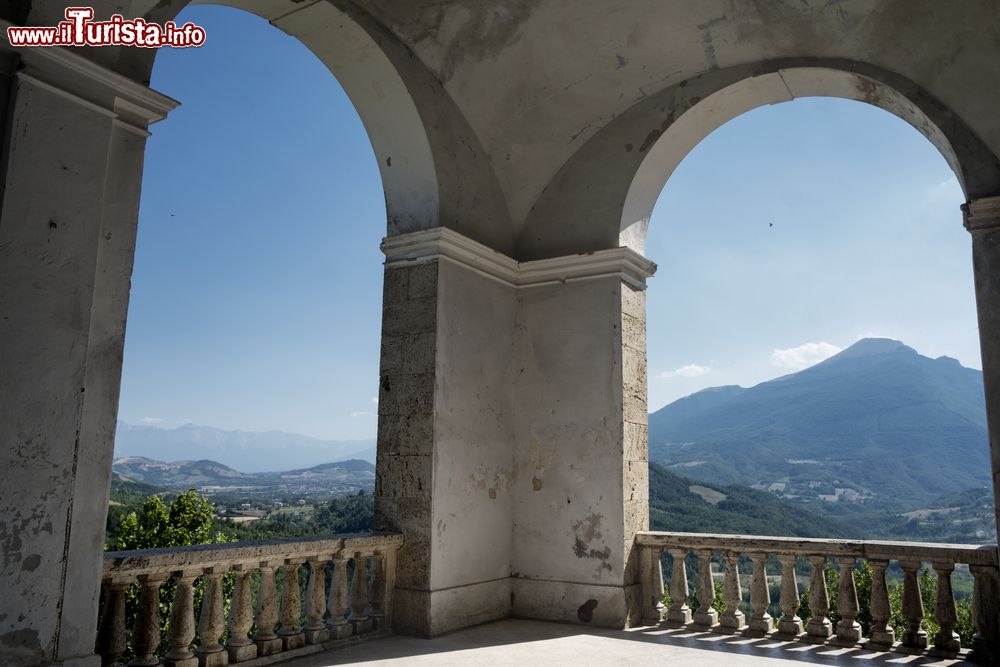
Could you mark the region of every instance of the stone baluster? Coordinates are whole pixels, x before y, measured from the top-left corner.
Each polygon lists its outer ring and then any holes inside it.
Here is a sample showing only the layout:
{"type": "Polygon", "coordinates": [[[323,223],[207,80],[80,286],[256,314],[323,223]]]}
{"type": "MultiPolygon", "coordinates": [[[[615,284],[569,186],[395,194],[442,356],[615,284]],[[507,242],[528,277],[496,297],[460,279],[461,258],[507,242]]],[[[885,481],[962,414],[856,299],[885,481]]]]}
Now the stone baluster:
{"type": "Polygon", "coordinates": [[[338,554],[333,561],[334,565],[328,603],[330,614],[327,624],[332,639],[343,639],[353,634],[353,627],[346,618],[349,612],[348,595],[347,560],[338,554]]]}
{"type": "Polygon", "coordinates": [[[197,667],[199,661],[190,648],[195,636],[195,624],[193,590],[193,583],[199,573],[191,571],[177,571],[173,576],[175,588],[168,629],[168,641],[170,648],[169,652],[164,656],[163,663],[168,667],[197,667]]]}
{"type": "Polygon", "coordinates": [[[797,614],[799,603],[799,596],[795,571],[796,559],[795,554],[782,554],[778,556],[781,566],[781,581],[780,606],[783,612],[778,624],[778,632],[786,638],[795,638],[804,633],[803,621],[797,614]]]}
{"type": "Polygon", "coordinates": [[[105,584],[103,609],[101,614],[97,641],[96,652],[102,657],[102,666],[116,665],[126,649],[125,606],[126,592],[130,584],[123,581],[110,581],[105,584]]]}
{"type": "Polygon", "coordinates": [[[865,646],[870,649],[881,650],[889,650],[895,642],[894,629],[888,625],[890,613],[889,601],[885,575],[889,562],[885,559],[869,559],[869,564],[872,570],[872,582],[870,602],[870,609],[873,621],[870,639],[865,646]]]}
{"type": "Polygon", "coordinates": [[[957,612],[951,584],[951,575],[954,569],[954,564],[950,562],[933,562],[933,566],[937,576],[937,586],[934,616],[938,624],[939,629],[934,638],[934,648],[939,652],[946,654],[957,654],[960,649],[959,635],[954,630],[957,624],[957,612]]]}
{"type": "Polygon", "coordinates": [[[160,586],[165,579],[165,575],[144,575],[139,577],[140,589],[136,622],[133,633],[133,646],[136,656],[129,662],[130,666],[141,667],[159,665],[160,662],[156,654],[161,639],[159,606],[160,602],[160,586]]]}
{"type": "Polygon", "coordinates": [[[330,635],[323,618],[326,606],[325,593],[325,562],[315,557],[308,561],[309,565],[309,578],[306,599],[306,624],[303,629],[305,639],[307,644],[317,644],[326,641],[330,635]]]}
{"type": "Polygon", "coordinates": [[[287,559],[284,568],[284,575],[280,608],[280,628],[277,633],[282,641],[282,650],[287,651],[302,647],[305,643],[305,638],[299,624],[302,613],[300,587],[298,572],[302,561],[287,559]]]}
{"type": "Polygon", "coordinates": [[[705,629],[710,629],[718,625],[718,612],[713,606],[715,595],[711,566],[712,551],[708,549],[697,550],[697,555],[699,559],[698,574],[697,597],[699,605],[693,616],[694,623],[705,629]]]}
{"type": "Polygon", "coordinates": [[[369,606],[369,588],[367,562],[367,557],[356,551],[354,555],[354,575],[351,588],[351,610],[350,621],[354,628],[354,632],[359,635],[371,631],[374,625],[372,621],[367,615],[367,610],[369,606]]]}
{"type": "Polygon", "coordinates": [[[724,601],[727,609],[720,615],[720,631],[729,632],[741,632],[745,626],[745,620],[744,613],[739,609],[742,602],[742,592],[738,568],[738,554],[730,552],[725,554],[726,568],[724,582],[724,601]]]}
{"type": "Polygon", "coordinates": [[[856,620],[859,610],[859,606],[854,577],[854,568],[857,558],[853,556],[837,556],[836,561],[841,571],[840,581],[838,589],[838,611],[841,618],[837,625],[836,634],[838,643],[846,645],[853,645],[860,641],[862,636],[860,624],[856,620]]]}
{"type": "Polygon", "coordinates": [[[770,597],[765,567],[768,554],[762,553],[748,553],[753,563],[753,572],[751,582],[751,618],[747,632],[748,636],[760,637],[773,632],[773,619],[767,611],[770,604],[770,597]]]}
{"type": "Polygon", "coordinates": [[[692,613],[687,603],[689,592],[685,561],[688,549],[673,548],[669,550],[673,561],[670,588],[669,592],[671,601],[667,614],[667,620],[670,625],[676,627],[686,625],[692,621],[692,613]]]}
{"type": "Polygon", "coordinates": [[[658,625],[662,620],[664,606],[662,601],[664,590],[664,586],[661,559],[661,550],[657,547],[641,547],[639,553],[642,576],[641,580],[642,608],[642,624],[647,625],[658,625]]]}
{"type": "Polygon", "coordinates": [[[268,656],[281,651],[282,641],[274,631],[278,618],[278,610],[274,568],[270,562],[263,562],[260,566],[260,582],[255,616],[256,632],[254,639],[259,657],[268,656]]]}
{"type": "Polygon", "coordinates": [[[373,571],[371,604],[368,610],[368,614],[377,630],[385,624],[386,588],[386,570],[385,565],[386,559],[384,554],[380,553],[375,553],[372,557],[372,565],[373,571]]]}
{"type": "Polygon", "coordinates": [[[205,575],[205,589],[200,611],[198,626],[198,635],[201,640],[196,652],[201,667],[218,667],[228,664],[228,655],[219,640],[225,628],[223,578],[227,568],[208,568],[205,575]]]}
{"type": "Polygon", "coordinates": [[[924,650],[927,646],[927,634],[920,626],[924,615],[924,611],[917,578],[917,573],[921,565],[919,561],[900,561],[900,565],[904,573],[904,584],[902,612],[907,624],[901,642],[904,647],[916,650],[924,650]]]}
{"type": "Polygon", "coordinates": [[[807,634],[807,640],[816,643],[822,643],[828,640],[833,634],[832,622],[828,617],[829,610],[829,599],[825,575],[825,570],[827,562],[827,555],[810,555],[808,558],[812,569],[811,576],[809,600],[811,616],[806,628],[807,634]]]}
{"type": "Polygon", "coordinates": [[[1000,574],[995,566],[969,565],[974,579],[973,600],[973,621],[976,629],[973,639],[969,659],[980,663],[989,664],[1000,662],[1000,607],[1000,574]]]}
{"type": "Polygon", "coordinates": [[[251,576],[253,570],[242,565],[235,566],[233,595],[230,608],[228,622],[229,637],[226,643],[227,652],[230,663],[243,662],[257,657],[257,646],[247,635],[253,623],[251,576]]]}

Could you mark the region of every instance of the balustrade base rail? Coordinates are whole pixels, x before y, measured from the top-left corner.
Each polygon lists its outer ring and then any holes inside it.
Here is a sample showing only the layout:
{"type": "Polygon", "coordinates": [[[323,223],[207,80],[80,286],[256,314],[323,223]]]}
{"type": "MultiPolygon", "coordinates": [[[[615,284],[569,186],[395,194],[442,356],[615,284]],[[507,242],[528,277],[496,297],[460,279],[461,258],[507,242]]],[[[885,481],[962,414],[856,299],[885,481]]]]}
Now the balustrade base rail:
{"type": "Polygon", "coordinates": [[[636,537],[641,575],[643,625],[678,627],[787,641],[801,641],[950,658],[962,657],[989,664],[1000,663],[1000,577],[996,545],[983,546],[879,541],[860,541],[657,532],[641,532],[636,537]],[[950,577],[958,564],[968,565],[973,578],[972,612],[975,629],[971,650],[962,649],[957,632],[958,615],[950,577]],[[924,609],[917,574],[926,562],[937,574],[933,618],[939,630],[930,637],[923,627],[924,609]],[[894,560],[903,572],[902,612],[905,622],[899,637],[890,623],[890,603],[886,572],[894,560]],[[867,561],[872,573],[868,610],[871,616],[868,636],[863,638],[854,568],[859,560],[867,561]],[[799,618],[800,594],[795,569],[799,558],[806,558],[810,566],[808,623],[799,618]],[[776,623],[769,611],[771,602],[766,563],[775,556],[780,564],[780,615],[776,623]],[[830,559],[839,567],[836,610],[839,620],[835,625],[828,616],[831,611],[825,571],[830,559]],[[714,608],[716,593],[711,564],[717,553],[724,564],[722,600],[726,608],[721,614],[714,608]],[[749,618],[740,608],[744,601],[739,570],[741,555],[751,561],[749,618]],[[691,611],[686,559],[692,551],[698,560],[696,591],[697,610],[691,611]],[[669,607],[664,607],[664,582],[660,558],[665,552],[672,557],[669,607]]]}
{"type": "Polygon", "coordinates": [[[133,666],[212,667],[236,663],[263,664],[384,636],[391,629],[391,592],[394,586],[395,558],[403,536],[392,533],[368,533],[314,538],[105,553],[102,610],[96,646],[104,667],[126,663],[133,666]],[[161,586],[172,591],[165,647],[161,641],[161,586]],[[309,565],[304,598],[299,573],[302,565],[309,565]],[[201,593],[201,604],[195,624],[195,589],[201,593]]]}

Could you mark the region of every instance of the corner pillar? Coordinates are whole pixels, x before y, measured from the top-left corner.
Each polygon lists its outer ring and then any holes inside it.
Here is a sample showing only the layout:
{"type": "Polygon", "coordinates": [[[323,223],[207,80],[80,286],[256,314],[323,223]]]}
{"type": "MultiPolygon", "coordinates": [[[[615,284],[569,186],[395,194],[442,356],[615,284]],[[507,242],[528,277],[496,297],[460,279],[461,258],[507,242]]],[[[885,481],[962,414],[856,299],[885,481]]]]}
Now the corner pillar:
{"type": "Polygon", "coordinates": [[[645,338],[645,281],[655,270],[655,265],[625,247],[520,264],[521,277],[514,345],[516,374],[513,389],[517,414],[513,586],[514,616],[619,628],[641,624],[640,573],[634,539],[636,532],[648,529],[647,368],[645,338]]]}
{"type": "Polygon", "coordinates": [[[387,238],[381,247],[386,255],[384,286],[375,501],[375,529],[403,531],[404,543],[397,555],[392,620],[398,633],[431,636],[510,615],[510,567],[513,477],[511,379],[511,350],[516,288],[510,279],[516,263],[450,230],[438,228],[387,238]]]}

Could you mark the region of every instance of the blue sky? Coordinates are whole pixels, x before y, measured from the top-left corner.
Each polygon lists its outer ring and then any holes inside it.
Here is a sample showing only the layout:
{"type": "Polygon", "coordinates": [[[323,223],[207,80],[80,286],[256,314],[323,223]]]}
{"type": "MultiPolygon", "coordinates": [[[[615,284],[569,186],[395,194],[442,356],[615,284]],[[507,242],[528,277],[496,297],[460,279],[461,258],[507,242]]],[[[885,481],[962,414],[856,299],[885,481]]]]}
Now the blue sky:
{"type": "MultiPolygon", "coordinates": [[[[255,17],[229,8],[194,5],[181,16],[207,28],[207,43],[199,49],[161,51],[151,85],[184,104],[154,128],[147,149],[137,251],[126,340],[120,413],[123,421],[170,426],[188,422],[239,430],[282,430],[340,440],[375,436],[382,270],[378,244],[385,231],[384,205],[376,162],[357,114],[333,77],[302,45],[255,17]]],[[[925,354],[955,356],[965,365],[980,368],[968,233],[961,227],[961,191],[945,161],[918,132],[885,111],[843,100],[809,99],[754,110],[725,125],[699,144],[672,175],[654,212],[646,254],[660,266],[647,291],[650,409],[705,387],[726,384],[750,385],[806,366],[868,334],[898,338],[925,354]]]]}

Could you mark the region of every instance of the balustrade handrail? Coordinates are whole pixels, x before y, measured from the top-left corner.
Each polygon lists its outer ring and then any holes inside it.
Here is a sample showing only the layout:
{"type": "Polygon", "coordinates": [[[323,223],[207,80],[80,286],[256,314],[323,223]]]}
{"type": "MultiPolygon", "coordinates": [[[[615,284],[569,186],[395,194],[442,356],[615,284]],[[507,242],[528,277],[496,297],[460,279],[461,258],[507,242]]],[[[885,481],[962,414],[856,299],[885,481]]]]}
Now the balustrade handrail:
{"type": "Polygon", "coordinates": [[[667,548],[708,549],[722,551],[765,552],[777,555],[782,554],[846,556],[868,559],[878,559],[950,562],[994,567],[998,566],[998,548],[996,544],[986,545],[952,544],[894,541],[757,536],[651,531],[643,531],[636,534],[636,544],[642,546],[667,548]]]}
{"type": "Polygon", "coordinates": [[[391,627],[391,606],[397,551],[404,541],[400,533],[372,532],[104,553],[102,612],[95,646],[104,666],[119,665],[131,645],[133,656],[128,665],[168,665],[172,667],[221,667],[295,650],[322,647],[328,642],[361,641],[386,634],[391,627]],[[173,583],[166,633],[167,649],[162,648],[161,585],[170,579],[173,583]],[[134,618],[126,618],[126,600],[130,589],[136,589],[134,618]],[[196,606],[195,583],[202,581],[201,604],[196,606]],[[226,577],[232,585],[231,601],[226,603],[226,577]],[[299,576],[304,567],[307,573],[304,596],[299,576]]]}
{"type": "Polygon", "coordinates": [[[103,580],[190,569],[194,567],[205,568],[220,566],[251,565],[290,558],[307,559],[311,556],[361,552],[367,555],[387,549],[395,550],[403,543],[402,534],[390,532],[369,532],[241,542],[104,552],[103,580]]]}
{"type": "Polygon", "coordinates": [[[973,578],[972,613],[975,629],[969,658],[1000,664],[1000,572],[997,545],[975,545],[642,531],[636,534],[635,542],[638,549],[643,623],[654,626],[664,621],[674,627],[693,625],[707,630],[786,640],[854,646],[862,645],[873,651],[900,650],[919,653],[928,650],[941,657],[956,657],[962,650],[957,631],[958,616],[951,578],[957,564],[967,564],[973,578]],[[903,573],[901,613],[905,620],[899,638],[890,622],[890,601],[887,573],[891,561],[897,561],[903,573]],[[871,574],[869,597],[870,627],[866,638],[858,619],[860,607],[854,573],[858,560],[867,560],[871,574]],[[796,570],[801,558],[809,560],[809,612],[808,625],[798,615],[801,602],[796,570]],[[933,609],[924,610],[917,573],[928,562],[936,573],[933,609]],[[835,626],[829,617],[830,602],[825,573],[830,559],[835,560],[840,573],[837,588],[837,611],[839,619],[835,626]],[[772,618],[768,562],[775,556],[780,566],[780,619],[772,618]],[[714,608],[716,594],[712,563],[717,552],[722,558],[723,614],[714,608]],[[689,586],[686,563],[692,551],[697,562],[696,611],[688,606],[689,586]],[[744,557],[751,561],[749,616],[740,608],[745,605],[739,564],[744,557]],[[664,608],[664,579],[660,557],[666,552],[671,556],[670,605],[664,608]],[[928,612],[939,627],[932,638],[921,625],[928,612]]]}

